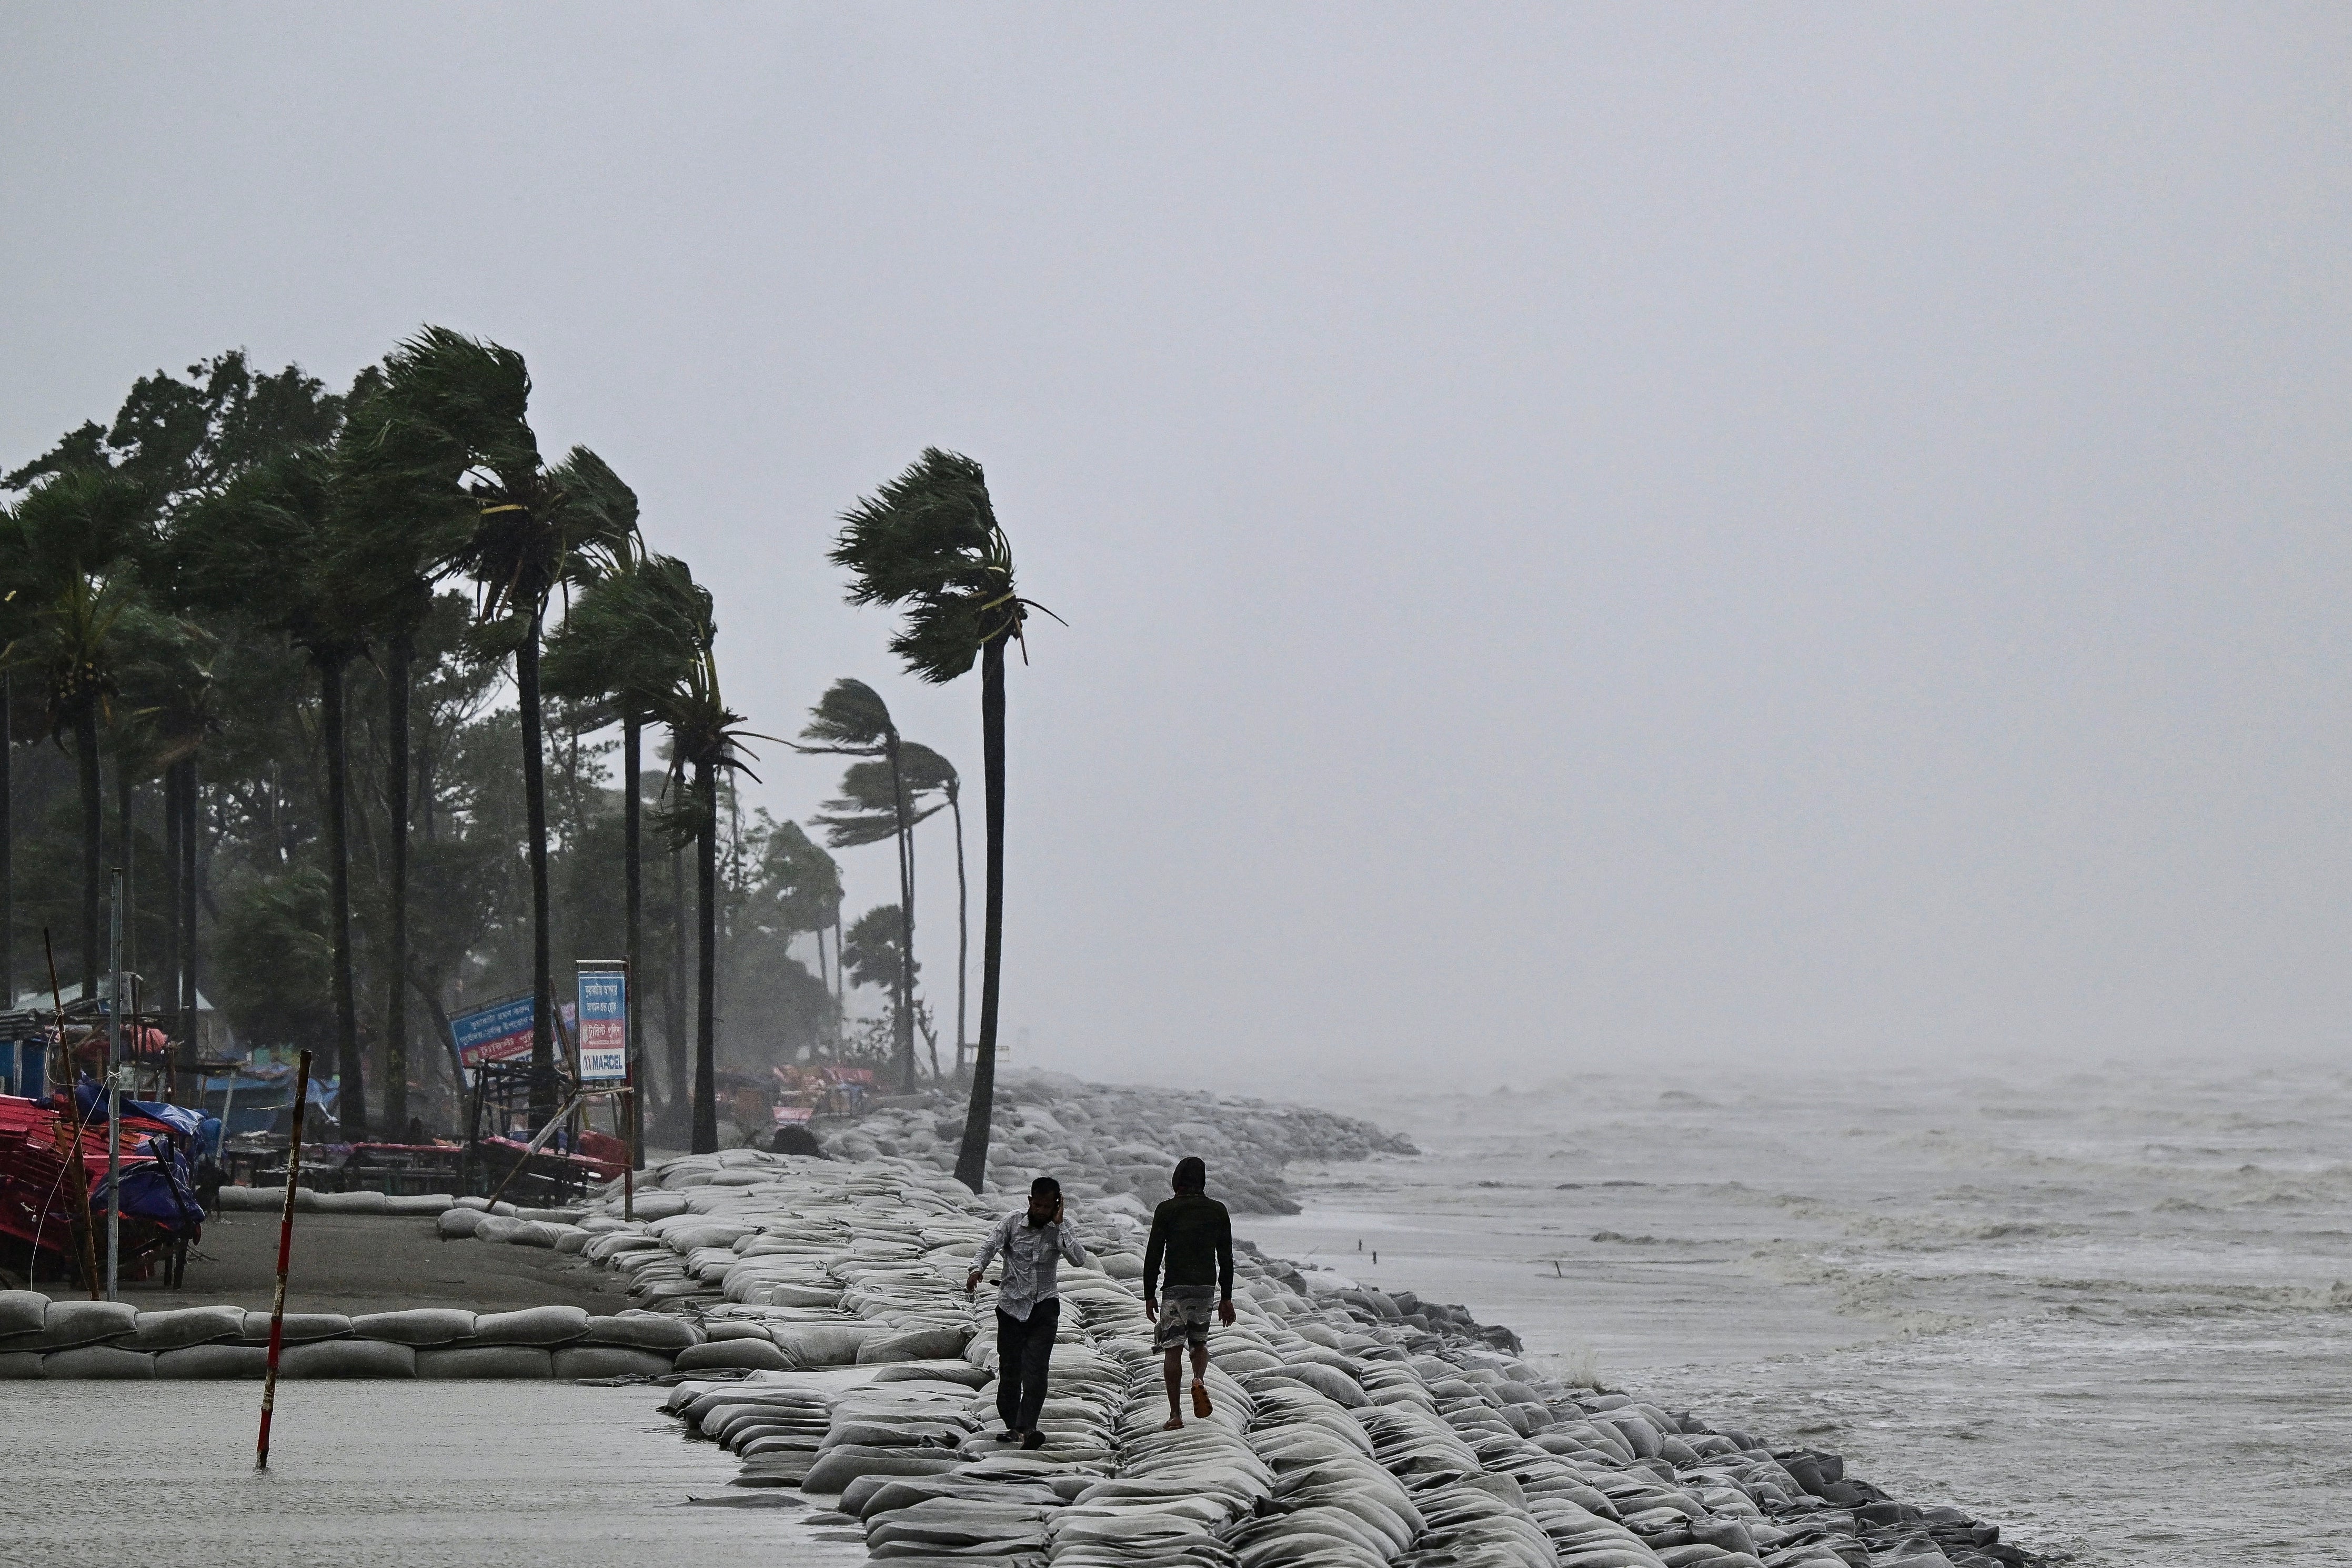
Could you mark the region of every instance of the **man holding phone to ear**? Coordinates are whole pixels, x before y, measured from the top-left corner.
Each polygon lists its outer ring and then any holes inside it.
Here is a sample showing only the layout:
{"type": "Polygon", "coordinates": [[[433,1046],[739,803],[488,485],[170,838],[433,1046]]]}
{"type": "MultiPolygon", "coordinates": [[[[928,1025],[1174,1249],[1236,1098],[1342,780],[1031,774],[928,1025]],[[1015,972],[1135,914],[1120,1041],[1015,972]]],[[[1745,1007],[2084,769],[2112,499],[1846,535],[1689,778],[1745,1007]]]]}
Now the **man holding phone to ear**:
{"type": "Polygon", "coordinates": [[[1061,1258],[1083,1268],[1088,1259],[1066,1220],[1060,1187],[1055,1178],[1041,1176],[1033,1181],[1027,1209],[1008,1215],[994,1226],[975,1255],[967,1281],[967,1296],[975,1292],[990,1260],[1001,1253],[1004,1260],[997,1307],[998,1385],[997,1406],[1006,1426],[998,1442],[1019,1440],[1025,1450],[1042,1447],[1045,1438],[1036,1426],[1046,1392],[1050,1359],[1058,1326],[1057,1269],[1061,1258]]]}

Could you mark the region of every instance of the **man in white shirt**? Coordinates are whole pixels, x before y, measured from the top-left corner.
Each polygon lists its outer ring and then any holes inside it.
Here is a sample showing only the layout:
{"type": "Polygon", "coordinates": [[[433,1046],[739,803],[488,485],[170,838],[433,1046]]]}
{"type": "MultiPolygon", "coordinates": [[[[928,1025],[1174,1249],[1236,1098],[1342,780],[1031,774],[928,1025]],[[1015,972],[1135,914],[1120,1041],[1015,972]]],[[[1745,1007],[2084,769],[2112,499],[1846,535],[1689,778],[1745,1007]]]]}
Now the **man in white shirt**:
{"type": "Polygon", "coordinates": [[[1055,1178],[1040,1176],[1033,1182],[1027,1208],[1006,1215],[992,1230],[974,1257],[967,1282],[967,1295],[975,1292],[990,1260],[1001,1253],[1004,1261],[996,1311],[998,1356],[998,1409],[1006,1427],[998,1441],[1019,1440],[1026,1450],[1043,1447],[1045,1439],[1036,1426],[1046,1392],[1050,1358],[1058,1325],[1057,1269],[1062,1257],[1083,1268],[1089,1260],[1066,1221],[1060,1188],[1055,1178]]]}

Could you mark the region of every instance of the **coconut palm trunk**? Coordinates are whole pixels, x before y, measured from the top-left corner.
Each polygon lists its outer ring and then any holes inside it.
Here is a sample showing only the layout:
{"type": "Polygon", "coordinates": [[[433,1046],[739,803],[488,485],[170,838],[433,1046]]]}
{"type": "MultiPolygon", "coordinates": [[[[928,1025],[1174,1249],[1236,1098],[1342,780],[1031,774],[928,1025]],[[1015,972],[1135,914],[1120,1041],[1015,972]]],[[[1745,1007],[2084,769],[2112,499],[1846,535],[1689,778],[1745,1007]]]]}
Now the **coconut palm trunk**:
{"type": "Polygon", "coordinates": [[[715,1152],[718,1147],[715,1094],[715,1040],[717,931],[717,817],[714,772],[708,758],[695,761],[693,786],[701,819],[696,835],[698,939],[695,1067],[691,1152],[715,1152]]]}
{"type": "Polygon", "coordinates": [[[901,938],[894,1026],[899,1059],[902,1093],[916,1093],[917,1081],[912,1002],[913,980],[913,908],[914,891],[909,805],[901,770],[899,738],[894,727],[887,735],[887,752],[891,769],[899,868],[901,938]]]}
{"type": "Polygon", "coordinates": [[[668,981],[666,986],[666,1029],[669,1069],[667,1103],[672,1116],[689,1098],[689,1064],[688,956],[688,907],[683,847],[674,847],[668,855],[671,875],[672,938],[668,981]]]}
{"type": "Polygon", "coordinates": [[[163,1017],[167,1039],[179,1037],[173,1054],[174,1079],[186,1079],[194,1073],[194,1057],[192,1041],[178,1034],[179,925],[177,916],[181,902],[179,882],[184,863],[179,842],[184,822],[179,807],[181,774],[177,761],[164,766],[163,811],[165,844],[163,879],[166,915],[160,967],[165,981],[162,989],[150,988],[156,1000],[150,1005],[163,1017]]]}
{"type": "Polygon", "coordinates": [[[408,927],[407,891],[411,803],[410,714],[414,636],[404,628],[393,636],[386,654],[387,807],[389,819],[388,933],[384,1106],[386,1127],[394,1140],[404,1139],[410,1114],[407,1102],[407,1016],[408,927]]]}
{"type": "MultiPolygon", "coordinates": [[[[135,973],[137,959],[135,942],[134,896],[136,884],[134,819],[136,791],[134,771],[126,747],[118,741],[116,773],[117,813],[117,866],[123,875],[119,896],[122,899],[121,923],[124,951],[123,969],[135,973]]],[[[127,1017],[130,1008],[127,999],[123,1008],[127,1017]]]]}
{"type": "Polygon", "coordinates": [[[525,637],[516,652],[520,710],[523,739],[523,771],[532,917],[533,1008],[530,1124],[534,1131],[554,1115],[555,1063],[553,1041],[551,955],[550,916],[551,905],[543,749],[543,724],[538,671],[544,607],[532,607],[525,637]]]}
{"type": "Polygon", "coordinates": [[[982,984],[979,1032],[966,1123],[956,1170],[957,1179],[977,1194],[985,1177],[996,1060],[1003,932],[1005,759],[1004,637],[989,639],[982,651],[985,847],[982,984]]]}
{"type": "Polygon", "coordinates": [[[182,1016],[181,1026],[193,1059],[202,1060],[197,989],[197,927],[199,853],[202,826],[198,759],[192,754],[180,764],[182,771],[181,807],[184,818],[179,847],[183,859],[179,888],[180,904],[174,914],[180,928],[179,967],[175,974],[175,995],[182,1016]]]}
{"type": "Polygon", "coordinates": [[[364,1073],[358,1041],[352,942],[351,898],[348,838],[348,759],[344,682],[347,657],[329,652],[317,658],[320,679],[322,742],[326,752],[327,795],[325,808],[331,881],[331,912],[337,1058],[341,1080],[335,1112],[342,1141],[354,1141],[367,1131],[364,1073]]]}
{"type": "Polygon", "coordinates": [[[959,960],[957,981],[957,1022],[955,1063],[960,1079],[967,1069],[968,1038],[966,1029],[966,1002],[969,934],[968,895],[964,840],[960,801],[960,780],[950,780],[946,791],[955,830],[958,885],[959,960]]]}
{"type": "Polygon", "coordinates": [[[96,996],[102,942],[100,914],[103,849],[103,795],[96,710],[93,702],[85,701],[75,713],[74,724],[82,825],[81,955],[82,996],[88,998],[96,996]]]}
{"type": "MultiPolygon", "coordinates": [[[[625,957],[626,964],[626,1043],[632,1060],[642,1062],[642,935],[643,889],[641,847],[642,818],[641,768],[642,722],[634,716],[625,719],[623,749],[625,870],[625,957]]],[[[641,1073],[633,1072],[628,1110],[632,1164],[639,1169],[645,1165],[642,1106],[646,1087],[641,1073]]]]}

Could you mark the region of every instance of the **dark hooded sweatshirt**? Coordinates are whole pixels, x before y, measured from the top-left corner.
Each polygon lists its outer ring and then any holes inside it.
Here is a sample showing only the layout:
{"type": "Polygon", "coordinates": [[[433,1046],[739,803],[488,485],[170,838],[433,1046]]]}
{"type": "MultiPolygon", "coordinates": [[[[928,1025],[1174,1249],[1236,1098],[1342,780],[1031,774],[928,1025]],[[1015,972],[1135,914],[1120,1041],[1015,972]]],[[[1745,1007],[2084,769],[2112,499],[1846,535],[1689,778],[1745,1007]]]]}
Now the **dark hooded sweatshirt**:
{"type": "Polygon", "coordinates": [[[1143,1287],[1146,1296],[1155,1296],[1164,1260],[1167,1292],[1205,1292],[1214,1287],[1222,1300],[1232,1296],[1234,1268],[1231,1221],[1224,1205],[1198,1193],[1181,1193],[1159,1205],[1152,1222],[1144,1263],[1143,1287]]]}

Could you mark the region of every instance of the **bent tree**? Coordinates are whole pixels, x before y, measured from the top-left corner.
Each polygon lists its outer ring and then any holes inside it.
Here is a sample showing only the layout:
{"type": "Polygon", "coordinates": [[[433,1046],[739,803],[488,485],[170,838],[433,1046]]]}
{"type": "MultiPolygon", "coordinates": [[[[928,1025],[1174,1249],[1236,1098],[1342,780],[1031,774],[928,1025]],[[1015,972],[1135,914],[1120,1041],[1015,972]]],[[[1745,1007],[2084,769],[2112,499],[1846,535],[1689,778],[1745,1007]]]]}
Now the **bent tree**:
{"type": "Polygon", "coordinates": [[[981,664],[985,840],[982,1002],[971,1095],[955,1176],[977,1194],[985,1174],[998,1030],[1003,914],[1005,645],[1021,635],[1030,603],[1017,595],[1010,544],[995,516],[981,464],[961,455],[929,447],[907,470],[847,512],[829,559],[850,573],[849,603],[902,608],[902,622],[890,645],[912,674],[932,683],[947,683],[981,664]]]}

